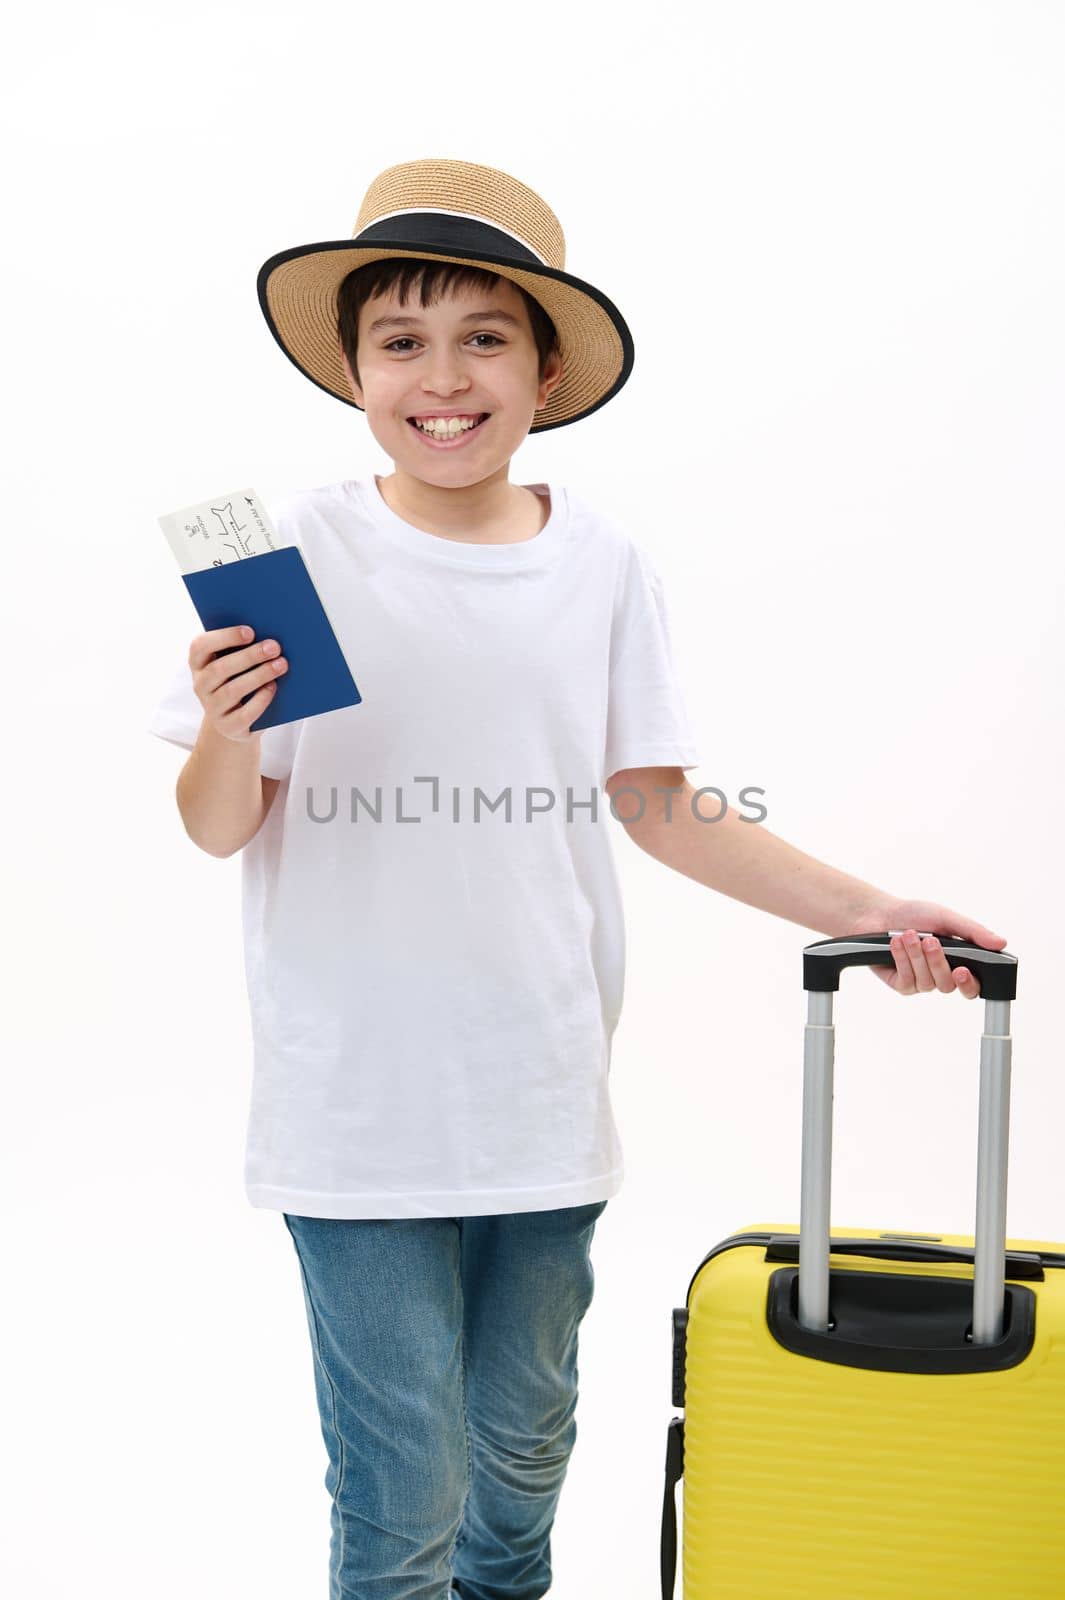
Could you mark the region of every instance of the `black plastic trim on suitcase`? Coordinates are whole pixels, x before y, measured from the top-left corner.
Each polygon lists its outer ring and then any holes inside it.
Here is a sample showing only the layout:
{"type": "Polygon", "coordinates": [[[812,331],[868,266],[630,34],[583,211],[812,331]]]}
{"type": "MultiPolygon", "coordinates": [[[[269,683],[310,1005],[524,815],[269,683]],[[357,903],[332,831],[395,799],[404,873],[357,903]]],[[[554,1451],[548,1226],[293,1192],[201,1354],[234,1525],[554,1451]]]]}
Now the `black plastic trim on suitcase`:
{"type": "Polygon", "coordinates": [[[1032,1351],[1035,1328],[1035,1292],[1012,1283],[1005,1287],[1002,1337],[993,1345],[971,1343],[973,1290],[970,1280],[844,1269],[830,1271],[829,1332],[821,1333],[802,1327],[798,1321],[798,1267],[785,1267],[770,1274],[766,1307],[768,1329],[783,1348],[807,1357],[839,1365],[876,1370],[915,1373],[966,1373],[1001,1370],[1018,1365],[1032,1351]]]}
{"type": "MultiPolygon", "coordinates": [[[[861,1239],[851,1238],[830,1240],[830,1254],[859,1256],[893,1260],[920,1262],[957,1262],[961,1264],[974,1264],[975,1247],[897,1242],[899,1236],[891,1236],[885,1243],[885,1237],[861,1239]]],[[[1005,1277],[1040,1282],[1045,1280],[1042,1257],[1036,1252],[1009,1251],[1005,1255],[1005,1277]]],[[[799,1262],[799,1241],[793,1235],[771,1236],[766,1248],[765,1261],[799,1262]]]]}
{"type": "MultiPolygon", "coordinates": [[[[764,1232],[754,1233],[737,1233],[726,1237],[708,1251],[693,1273],[685,1297],[686,1305],[690,1306],[692,1289],[698,1276],[710,1260],[727,1250],[743,1246],[768,1247],[772,1240],[789,1237],[785,1235],[771,1235],[764,1232]]],[[[1065,1269],[1065,1253],[1042,1251],[1040,1257],[1043,1268],[1065,1269]]],[[[882,1238],[893,1239],[898,1235],[886,1234],[882,1238]]],[[[798,1238],[798,1233],[790,1237],[798,1238]]]]}
{"type": "Polygon", "coordinates": [[[686,1334],[689,1313],[686,1307],[673,1309],[673,1359],[672,1382],[672,1403],[682,1408],[685,1404],[686,1334]]]}

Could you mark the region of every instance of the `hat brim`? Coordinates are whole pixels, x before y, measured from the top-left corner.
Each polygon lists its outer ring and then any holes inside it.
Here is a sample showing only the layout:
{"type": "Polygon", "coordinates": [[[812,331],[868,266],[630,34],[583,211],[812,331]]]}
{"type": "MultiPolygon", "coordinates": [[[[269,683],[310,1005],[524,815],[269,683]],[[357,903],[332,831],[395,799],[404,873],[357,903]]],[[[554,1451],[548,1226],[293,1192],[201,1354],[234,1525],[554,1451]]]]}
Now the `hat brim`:
{"type": "Polygon", "coordinates": [[[529,430],[533,434],[571,423],[596,411],[618,392],[631,374],[634,357],[632,336],[618,309],[599,289],[575,276],[547,266],[516,266],[511,259],[490,254],[464,255],[430,247],[413,249],[399,241],[379,241],[363,247],[350,240],[317,242],[273,254],[258,271],[257,289],[260,306],[275,341],[304,376],[335,398],[357,409],[341,360],[337,337],[337,289],[346,274],[370,262],[400,257],[482,266],[514,281],[540,303],[556,325],[563,354],[563,375],[529,430]]]}

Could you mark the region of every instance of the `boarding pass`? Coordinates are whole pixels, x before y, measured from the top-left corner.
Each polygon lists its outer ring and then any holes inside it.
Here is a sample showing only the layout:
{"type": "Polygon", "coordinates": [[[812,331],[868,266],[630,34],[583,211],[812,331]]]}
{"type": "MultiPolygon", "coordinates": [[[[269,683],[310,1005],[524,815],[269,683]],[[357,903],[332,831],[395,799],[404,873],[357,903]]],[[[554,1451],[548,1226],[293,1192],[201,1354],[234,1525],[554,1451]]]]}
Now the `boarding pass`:
{"type": "Polygon", "coordinates": [[[157,518],[185,575],[271,552],[278,547],[276,532],[260,499],[252,488],[230,492],[157,518]]]}

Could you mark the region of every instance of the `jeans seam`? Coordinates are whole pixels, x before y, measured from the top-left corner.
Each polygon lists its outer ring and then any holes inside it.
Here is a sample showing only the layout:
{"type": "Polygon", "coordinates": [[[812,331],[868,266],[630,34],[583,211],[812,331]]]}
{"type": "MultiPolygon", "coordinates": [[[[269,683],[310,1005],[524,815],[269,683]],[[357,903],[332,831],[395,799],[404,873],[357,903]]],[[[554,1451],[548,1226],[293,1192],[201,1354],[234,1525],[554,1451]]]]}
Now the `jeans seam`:
{"type": "MultiPolygon", "coordinates": [[[[448,1557],[449,1567],[453,1572],[454,1557],[466,1510],[472,1481],[472,1458],[467,1399],[467,1350],[464,1326],[460,1330],[462,1411],[466,1451],[466,1461],[467,1467],[466,1482],[459,1522],[448,1557]]],[[[449,1581],[449,1596],[453,1592],[449,1581]]]]}
{"type": "Polygon", "coordinates": [[[332,1408],[331,1422],[338,1444],[340,1461],[337,1484],[332,1497],[337,1513],[339,1533],[338,1570],[343,1574],[345,1529],[343,1514],[338,1500],[343,1486],[346,1468],[346,1456],[343,1435],[338,1425],[336,1389],[321,1352],[318,1318],[298,1242],[290,1225],[288,1230],[292,1236],[310,1308],[315,1355],[329,1388],[332,1408]]]}

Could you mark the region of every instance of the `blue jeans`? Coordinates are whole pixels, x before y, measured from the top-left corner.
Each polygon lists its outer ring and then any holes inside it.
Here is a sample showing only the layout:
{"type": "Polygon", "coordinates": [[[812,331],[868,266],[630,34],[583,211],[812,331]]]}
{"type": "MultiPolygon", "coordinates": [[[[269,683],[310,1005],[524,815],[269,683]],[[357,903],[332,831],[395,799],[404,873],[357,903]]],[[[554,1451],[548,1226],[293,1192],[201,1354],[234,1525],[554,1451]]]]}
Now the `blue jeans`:
{"type": "Polygon", "coordinates": [[[341,1220],[284,1215],[299,1261],[313,1353],[317,1401],[329,1462],[324,1484],[332,1496],[329,1600],[538,1600],[551,1587],[550,1535],[576,1432],[578,1330],[595,1288],[589,1246],[606,1200],[576,1207],[486,1216],[341,1220]]]}

